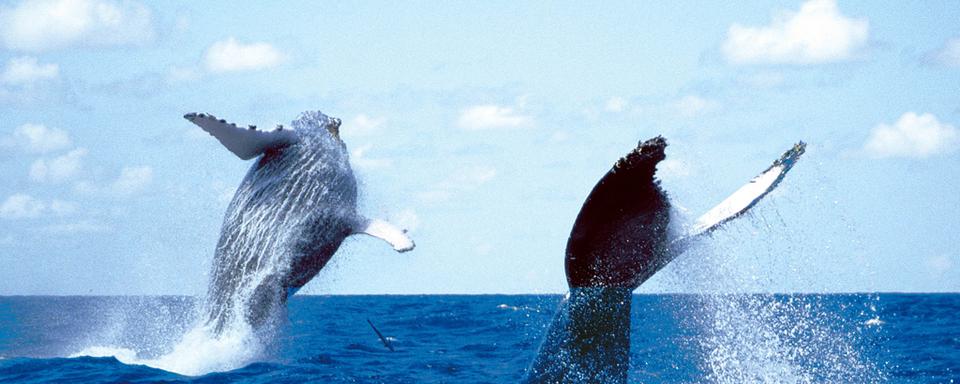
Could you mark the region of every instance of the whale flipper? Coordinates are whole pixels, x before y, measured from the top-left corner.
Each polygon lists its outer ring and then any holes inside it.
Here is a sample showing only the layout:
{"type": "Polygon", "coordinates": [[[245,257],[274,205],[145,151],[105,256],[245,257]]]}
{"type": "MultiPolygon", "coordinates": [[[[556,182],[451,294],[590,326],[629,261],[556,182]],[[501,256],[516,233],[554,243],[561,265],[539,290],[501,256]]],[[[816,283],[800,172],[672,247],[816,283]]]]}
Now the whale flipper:
{"type": "Polygon", "coordinates": [[[762,198],[775,189],[799,158],[805,151],[806,143],[800,141],[787,151],[769,167],[720,203],[698,218],[688,233],[683,236],[672,241],[669,247],[674,257],[682,253],[688,248],[689,244],[698,238],[708,235],[713,231],[729,221],[743,214],[759,202],[762,198]]]}
{"type": "Polygon", "coordinates": [[[295,143],[299,140],[297,133],[292,130],[284,130],[280,128],[273,131],[259,131],[252,125],[245,128],[239,127],[232,123],[227,122],[212,115],[200,113],[187,113],[184,118],[195,124],[213,136],[229,150],[243,160],[247,160],[258,156],[267,150],[279,148],[295,143]]]}
{"type": "Polygon", "coordinates": [[[402,230],[391,224],[383,220],[377,219],[366,219],[361,221],[355,226],[354,233],[361,233],[381,239],[389,244],[398,252],[406,252],[414,249],[415,245],[413,241],[406,235],[406,230],[402,230]]]}

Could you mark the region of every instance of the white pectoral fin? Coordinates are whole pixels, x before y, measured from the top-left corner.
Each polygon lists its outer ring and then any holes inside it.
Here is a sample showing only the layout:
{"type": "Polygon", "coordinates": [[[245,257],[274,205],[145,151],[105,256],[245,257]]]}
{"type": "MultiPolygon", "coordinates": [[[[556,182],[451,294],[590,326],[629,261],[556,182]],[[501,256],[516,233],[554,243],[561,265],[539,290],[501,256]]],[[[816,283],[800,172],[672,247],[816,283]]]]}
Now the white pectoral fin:
{"type": "Polygon", "coordinates": [[[391,224],[385,221],[377,219],[367,219],[361,221],[355,230],[355,233],[363,233],[381,239],[389,244],[398,252],[406,252],[414,249],[415,245],[413,241],[406,235],[406,230],[402,230],[391,224]]]}
{"type": "Polygon", "coordinates": [[[787,151],[766,170],[751,180],[717,205],[698,218],[692,228],[687,234],[672,241],[669,246],[672,253],[677,255],[683,252],[695,241],[699,238],[705,236],[725,223],[743,214],[756,204],[764,197],[776,188],[788,172],[804,152],[806,144],[801,141],[787,151]]]}
{"type": "Polygon", "coordinates": [[[270,149],[280,148],[298,142],[298,137],[295,131],[288,129],[279,129],[271,131],[257,131],[256,126],[240,127],[212,115],[200,113],[189,113],[183,117],[195,124],[213,136],[229,150],[243,160],[251,159],[270,149]]]}

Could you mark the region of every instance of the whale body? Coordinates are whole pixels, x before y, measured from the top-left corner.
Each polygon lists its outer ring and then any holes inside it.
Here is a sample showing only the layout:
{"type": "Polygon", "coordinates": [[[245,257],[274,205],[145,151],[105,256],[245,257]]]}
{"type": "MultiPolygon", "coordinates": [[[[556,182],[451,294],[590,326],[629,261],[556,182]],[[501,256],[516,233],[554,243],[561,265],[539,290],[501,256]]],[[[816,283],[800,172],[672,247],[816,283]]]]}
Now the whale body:
{"type": "Polygon", "coordinates": [[[415,247],[405,232],[384,221],[367,219],[357,212],[357,182],[350,166],[346,146],[339,136],[340,120],[316,111],[306,111],[288,127],[278,126],[272,131],[260,131],[254,126],[240,127],[208,114],[189,113],[184,117],[217,138],[225,147],[242,159],[256,158],[228,206],[214,257],[206,299],[203,308],[206,324],[213,332],[219,333],[226,327],[243,322],[255,328],[265,324],[285,303],[287,298],[312,279],[329,261],[346,237],[360,232],[385,240],[398,252],[409,251],[415,247]]]}
{"type": "Polygon", "coordinates": [[[767,169],[702,216],[684,234],[670,231],[671,212],[669,200],[655,176],[657,164],[665,158],[666,140],[659,136],[643,142],[615,163],[590,192],[575,221],[568,240],[565,257],[565,269],[569,291],[560,305],[537,355],[527,372],[524,383],[627,383],[630,349],[630,319],[632,291],[696,242],[703,239],[729,221],[745,213],[776,187],[805,151],[805,144],[801,141],[786,152],[767,169]]]}

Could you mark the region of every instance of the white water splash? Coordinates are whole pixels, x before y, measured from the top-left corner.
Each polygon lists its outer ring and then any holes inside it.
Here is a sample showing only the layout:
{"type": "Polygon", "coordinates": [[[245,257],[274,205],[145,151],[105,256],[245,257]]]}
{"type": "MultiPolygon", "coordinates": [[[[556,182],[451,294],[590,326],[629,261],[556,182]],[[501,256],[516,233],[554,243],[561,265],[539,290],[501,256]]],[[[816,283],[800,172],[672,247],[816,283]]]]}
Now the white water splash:
{"type": "MultiPolygon", "coordinates": [[[[797,286],[809,291],[821,291],[816,282],[806,281],[797,276],[808,275],[811,267],[823,277],[835,273],[829,268],[810,263],[811,255],[832,255],[831,243],[812,242],[808,232],[833,228],[795,228],[776,210],[777,196],[769,200],[739,220],[732,222],[678,259],[666,279],[684,290],[700,293],[697,303],[684,311],[687,325],[698,330],[696,342],[702,352],[701,365],[707,374],[703,381],[717,383],[816,383],[824,382],[875,383],[884,381],[884,373],[860,351],[861,333],[869,318],[876,318],[876,308],[867,302],[873,300],[866,296],[858,303],[843,304],[870,308],[855,315],[841,314],[836,302],[822,295],[788,295],[750,294],[745,292],[768,292],[771,286],[797,286]]],[[[831,211],[825,208],[817,214],[831,211]]]]}
{"type": "Polygon", "coordinates": [[[104,357],[112,356],[124,364],[144,365],[190,376],[195,376],[213,372],[221,372],[240,368],[262,358],[266,348],[260,337],[248,326],[239,326],[224,331],[216,335],[205,327],[197,327],[186,333],[172,351],[157,358],[141,358],[137,351],[129,348],[108,346],[93,346],[68,356],[72,358],[81,356],[104,357]]]}

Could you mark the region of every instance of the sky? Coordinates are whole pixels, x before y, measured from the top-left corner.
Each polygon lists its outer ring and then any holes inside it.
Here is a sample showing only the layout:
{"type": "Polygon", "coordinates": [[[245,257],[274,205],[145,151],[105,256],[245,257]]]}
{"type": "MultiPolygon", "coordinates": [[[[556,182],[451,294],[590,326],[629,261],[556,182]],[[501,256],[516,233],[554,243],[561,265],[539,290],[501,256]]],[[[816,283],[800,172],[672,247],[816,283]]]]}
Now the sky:
{"type": "Polygon", "coordinates": [[[0,2],[0,283],[0,295],[203,294],[226,205],[249,166],[181,116],[188,112],[207,112],[241,124],[288,123],[304,110],[319,110],[344,121],[341,131],[360,184],[360,212],[407,227],[418,248],[401,255],[371,237],[349,237],[329,265],[300,292],[316,294],[564,293],[563,254],[570,227],[591,187],[615,161],[642,140],[661,134],[671,143],[658,173],[678,212],[678,222],[692,220],[756,175],[799,139],[810,143],[805,155],[779,188],[749,214],[645,283],[637,292],[789,292],[960,291],[960,193],[960,9],[954,1],[751,1],[732,6],[723,2],[410,2],[287,2],[277,5],[208,1],[25,0],[0,2]]]}

